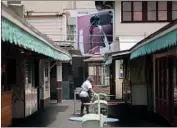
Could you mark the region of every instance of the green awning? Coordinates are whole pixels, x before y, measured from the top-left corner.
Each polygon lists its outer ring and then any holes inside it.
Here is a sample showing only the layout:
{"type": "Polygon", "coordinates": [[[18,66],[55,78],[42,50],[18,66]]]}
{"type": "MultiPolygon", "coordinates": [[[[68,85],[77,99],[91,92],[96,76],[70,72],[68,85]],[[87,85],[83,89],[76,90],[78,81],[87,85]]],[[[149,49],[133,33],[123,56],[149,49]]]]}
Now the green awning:
{"type": "Polygon", "coordinates": [[[71,57],[68,55],[57,50],[53,48],[52,47],[41,40],[30,34],[15,24],[3,17],[1,17],[2,27],[2,40],[4,41],[8,41],[12,44],[14,44],[24,48],[35,52],[41,54],[48,56],[57,60],[63,61],[67,61],[71,60],[71,57]]]}
{"type": "Polygon", "coordinates": [[[130,59],[133,59],[138,57],[141,56],[153,53],[159,50],[167,48],[174,46],[176,46],[177,44],[177,29],[174,30],[160,37],[145,44],[137,49],[131,53],[130,59]]]}
{"type": "Polygon", "coordinates": [[[109,65],[112,64],[112,56],[111,56],[106,60],[105,65],[109,65]]]}

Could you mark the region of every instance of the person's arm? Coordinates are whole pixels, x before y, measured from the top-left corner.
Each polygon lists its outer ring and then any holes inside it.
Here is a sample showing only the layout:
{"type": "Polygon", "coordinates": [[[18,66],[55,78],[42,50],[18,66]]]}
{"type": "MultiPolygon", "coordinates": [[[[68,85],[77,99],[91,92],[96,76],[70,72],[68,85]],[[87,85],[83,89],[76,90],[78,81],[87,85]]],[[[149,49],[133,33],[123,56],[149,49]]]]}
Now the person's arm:
{"type": "Polygon", "coordinates": [[[88,88],[90,89],[88,90],[94,94],[95,93],[92,88],[88,88]]]}

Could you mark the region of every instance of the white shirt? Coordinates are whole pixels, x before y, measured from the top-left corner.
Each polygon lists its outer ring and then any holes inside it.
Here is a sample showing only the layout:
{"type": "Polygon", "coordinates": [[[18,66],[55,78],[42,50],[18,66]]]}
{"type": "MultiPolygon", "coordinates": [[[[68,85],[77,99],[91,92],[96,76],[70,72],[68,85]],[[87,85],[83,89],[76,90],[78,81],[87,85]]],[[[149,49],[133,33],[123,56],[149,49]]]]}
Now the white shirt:
{"type": "Polygon", "coordinates": [[[80,94],[78,95],[81,97],[88,97],[89,96],[88,93],[89,89],[93,88],[92,87],[92,83],[91,85],[90,81],[86,80],[82,85],[81,88],[82,86],[82,90],[80,94]]]}

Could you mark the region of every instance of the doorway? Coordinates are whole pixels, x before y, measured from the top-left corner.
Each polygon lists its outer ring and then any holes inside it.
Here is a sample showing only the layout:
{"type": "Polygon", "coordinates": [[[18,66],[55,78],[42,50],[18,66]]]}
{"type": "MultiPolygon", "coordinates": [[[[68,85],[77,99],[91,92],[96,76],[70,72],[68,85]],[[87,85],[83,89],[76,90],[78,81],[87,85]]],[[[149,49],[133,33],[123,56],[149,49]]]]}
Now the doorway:
{"type": "Polygon", "coordinates": [[[175,57],[170,55],[166,56],[157,57],[155,60],[155,98],[156,108],[156,112],[171,122],[172,120],[176,120],[177,118],[177,57],[175,57]]]}

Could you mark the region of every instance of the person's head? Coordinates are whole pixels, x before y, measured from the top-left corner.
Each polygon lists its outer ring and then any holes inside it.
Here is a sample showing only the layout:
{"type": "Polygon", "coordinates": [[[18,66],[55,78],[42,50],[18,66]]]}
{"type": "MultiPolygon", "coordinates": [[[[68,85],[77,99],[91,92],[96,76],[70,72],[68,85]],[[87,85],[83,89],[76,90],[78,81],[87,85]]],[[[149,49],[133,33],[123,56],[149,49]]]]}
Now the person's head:
{"type": "Polygon", "coordinates": [[[91,83],[95,81],[94,80],[92,76],[88,76],[87,80],[91,82],[91,83]]]}

